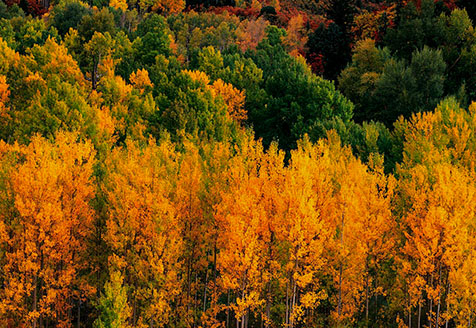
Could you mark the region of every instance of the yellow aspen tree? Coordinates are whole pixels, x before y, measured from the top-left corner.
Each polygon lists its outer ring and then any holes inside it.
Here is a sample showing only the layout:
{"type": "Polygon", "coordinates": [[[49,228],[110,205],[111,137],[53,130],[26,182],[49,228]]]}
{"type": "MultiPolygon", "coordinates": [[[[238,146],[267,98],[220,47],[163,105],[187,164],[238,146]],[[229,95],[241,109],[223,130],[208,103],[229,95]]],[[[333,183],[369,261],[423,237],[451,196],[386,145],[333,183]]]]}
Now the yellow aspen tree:
{"type": "Polygon", "coordinates": [[[132,85],[139,90],[142,95],[147,88],[153,88],[153,85],[149,77],[148,71],[144,69],[140,69],[130,75],[130,80],[132,85]]]}
{"type": "Polygon", "coordinates": [[[221,202],[217,205],[215,216],[220,233],[218,237],[218,245],[219,251],[217,261],[217,265],[220,272],[220,283],[223,289],[231,291],[234,301],[229,307],[233,312],[237,322],[242,328],[248,327],[250,312],[259,313],[260,307],[265,303],[262,295],[265,265],[265,260],[268,249],[266,243],[271,238],[267,223],[267,214],[261,202],[265,188],[263,180],[259,176],[259,164],[262,160],[264,153],[261,145],[248,137],[241,145],[238,155],[232,158],[227,172],[228,178],[229,190],[221,195],[221,202]]]}
{"type": "Polygon", "coordinates": [[[199,318],[199,313],[206,310],[207,302],[208,284],[211,279],[211,274],[209,267],[213,229],[209,216],[205,214],[202,203],[203,183],[203,165],[198,147],[186,139],[183,144],[184,152],[179,156],[178,172],[172,201],[177,214],[178,228],[183,239],[184,279],[184,290],[182,294],[183,314],[187,325],[195,325],[199,318]]]}
{"type": "Polygon", "coordinates": [[[395,300],[405,306],[406,317],[403,321],[407,326],[418,325],[468,324],[472,319],[472,303],[471,296],[474,289],[474,281],[471,273],[473,269],[467,262],[474,257],[474,238],[471,237],[474,230],[473,216],[474,181],[474,147],[475,105],[471,105],[468,111],[461,109],[457,102],[450,99],[442,102],[434,112],[413,115],[405,127],[406,140],[403,151],[403,162],[398,167],[399,183],[398,214],[402,219],[401,233],[404,237],[402,241],[403,250],[399,257],[399,282],[405,293],[395,300]]]}
{"type": "Polygon", "coordinates": [[[282,272],[283,244],[279,232],[284,223],[281,219],[283,210],[286,205],[285,191],[286,186],[286,173],[284,165],[284,160],[285,154],[277,148],[277,144],[272,144],[258,163],[258,178],[262,186],[258,201],[260,207],[265,214],[259,226],[259,235],[262,242],[261,268],[260,286],[261,284],[261,296],[260,307],[257,312],[261,315],[261,324],[265,327],[269,327],[273,326],[272,315],[276,310],[275,305],[279,300],[280,294],[283,289],[279,286],[284,278],[282,272]]]}
{"type": "Polygon", "coordinates": [[[308,36],[305,30],[304,25],[304,20],[302,15],[297,15],[292,17],[289,21],[287,29],[287,34],[284,40],[284,44],[285,44],[289,53],[297,58],[303,51],[308,39],[308,36]]]}
{"type": "Polygon", "coordinates": [[[331,176],[327,172],[331,166],[329,155],[323,148],[323,144],[314,147],[307,139],[300,143],[297,150],[291,153],[290,166],[286,169],[284,187],[282,192],[276,229],[277,238],[286,250],[285,256],[282,260],[283,272],[281,279],[281,285],[285,294],[285,310],[283,322],[287,327],[293,327],[302,322],[308,324],[312,322],[312,316],[304,316],[319,305],[321,300],[327,297],[326,292],[319,278],[327,262],[324,253],[326,244],[332,235],[331,231],[325,228],[325,219],[334,209],[333,193],[331,176]]]}
{"type": "Polygon", "coordinates": [[[86,247],[92,229],[94,213],[89,203],[94,195],[92,176],[94,161],[94,152],[90,142],[78,142],[75,134],[57,133],[55,143],[35,136],[29,146],[13,146],[12,150],[19,153],[19,163],[9,176],[11,189],[14,199],[15,214],[9,219],[6,228],[9,237],[5,242],[8,246],[4,261],[5,284],[1,291],[1,307],[6,309],[7,317],[17,324],[41,328],[47,321],[54,323],[57,327],[68,327],[71,323],[71,309],[75,303],[91,295],[94,291],[89,285],[85,276],[80,276],[79,272],[88,268],[86,247]]]}
{"type": "MultiPolygon", "coordinates": [[[[6,258],[6,252],[8,248],[8,244],[9,238],[8,229],[10,218],[13,217],[14,209],[14,197],[10,182],[10,177],[11,173],[15,168],[17,160],[17,156],[12,152],[11,145],[7,144],[3,141],[0,141],[0,280],[3,284],[3,280],[5,276],[6,258]]],[[[7,326],[12,324],[9,318],[9,312],[8,305],[4,302],[0,302],[0,326],[7,326]]],[[[3,295],[3,285],[0,289],[0,295],[3,295]]]]}
{"type": "Polygon", "coordinates": [[[4,119],[8,117],[8,108],[6,105],[7,102],[10,94],[10,90],[8,89],[8,85],[6,81],[6,77],[2,75],[0,75],[0,122],[3,122],[4,119]]]}
{"type": "Polygon", "coordinates": [[[202,176],[201,174],[202,190],[200,191],[202,212],[205,216],[201,221],[205,223],[205,229],[208,229],[207,233],[208,239],[206,246],[207,251],[206,261],[201,261],[207,263],[207,271],[205,274],[205,281],[209,282],[207,286],[208,292],[202,296],[210,298],[208,304],[203,303],[203,311],[199,321],[203,327],[219,327],[223,324],[229,325],[231,320],[231,311],[228,306],[230,303],[231,292],[224,289],[221,283],[220,274],[217,261],[219,250],[219,239],[221,235],[220,227],[216,219],[216,214],[222,202],[222,195],[227,193],[229,186],[227,179],[227,173],[234,150],[231,144],[224,142],[204,141],[198,145],[201,155],[202,176]],[[222,313],[225,315],[225,322],[220,322],[218,315],[222,313]],[[220,298],[227,300],[224,302],[219,302],[220,298]]]}
{"type": "Polygon", "coordinates": [[[107,229],[105,239],[112,253],[109,259],[109,270],[122,272],[128,292],[128,302],[132,312],[128,324],[135,325],[147,324],[162,327],[169,322],[172,309],[171,304],[181,292],[178,273],[181,265],[182,244],[176,210],[170,198],[177,173],[177,165],[174,147],[170,142],[166,141],[158,145],[151,141],[143,148],[132,142],[126,142],[126,149],[115,149],[108,160],[106,166],[109,170],[103,186],[108,205],[107,229]]]}
{"type": "Polygon", "coordinates": [[[124,12],[128,9],[128,5],[126,0],[110,0],[109,2],[109,6],[121,11],[124,12]]]}
{"type": "Polygon", "coordinates": [[[407,171],[408,178],[401,181],[400,185],[407,209],[402,221],[405,240],[402,255],[400,273],[407,287],[409,302],[408,311],[415,309],[415,319],[418,325],[425,323],[437,327],[453,318],[458,322],[466,322],[471,315],[469,310],[472,298],[465,298],[469,291],[474,291],[475,286],[470,274],[472,268],[465,263],[473,256],[472,247],[474,240],[472,233],[474,226],[472,219],[475,215],[476,207],[475,203],[476,189],[469,176],[465,171],[447,163],[441,163],[429,168],[419,165],[407,171]],[[468,288],[461,291],[460,286],[468,288]],[[461,313],[455,312],[459,308],[461,313]]]}
{"type": "Polygon", "coordinates": [[[185,0],[140,0],[140,3],[145,5],[146,4],[151,4],[151,8],[153,11],[157,11],[166,15],[177,13],[181,12],[185,7],[185,0]]]}
{"type": "Polygon", "coordinates": [[[392,220],[390,203],[393,190],[393,179],[388,181],[381,169],[377,167],[371,172],[367,166],[353,156],[349,148],[341,146],[339,139],[334,133],[330,133],[326,142],[321,141],[314,152],[321,155],[315,156],[318,165],[322,165],[326,184],[316,188],[315,192],[322,192],[327,189],[327,196],[321,196],[320,199],[329,199],[323,203],[327,206],[321,209],[325,233],[331,234],[323,252],[327,260],[326,274],[333,276],[334,292],[329,295],[330,300],[334,306],[332,314],[334,322],[338,325],[350,323],[355,319],[355,315],[364,308],[368,319],[369,303],[369,297],[376,293],[382,293],[382,287],[377,285],[377,279],[380,268],[391,256],[393,247],[394,239],[393,235],[394,227],[392,220]]]}

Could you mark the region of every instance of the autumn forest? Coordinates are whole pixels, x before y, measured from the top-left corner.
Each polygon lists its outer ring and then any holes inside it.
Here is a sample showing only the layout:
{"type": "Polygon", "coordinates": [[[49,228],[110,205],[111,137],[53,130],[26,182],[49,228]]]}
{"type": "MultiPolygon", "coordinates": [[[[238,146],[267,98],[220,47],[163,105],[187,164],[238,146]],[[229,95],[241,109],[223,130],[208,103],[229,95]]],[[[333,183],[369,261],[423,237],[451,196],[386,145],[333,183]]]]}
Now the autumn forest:
{"type": "Polygon", "coordinates": [[[476,0],[4,0],[0,2],[0,327],[67,328],[311,328],[330,327],[451,328],[476,327],[476,101],[476,0]]]}

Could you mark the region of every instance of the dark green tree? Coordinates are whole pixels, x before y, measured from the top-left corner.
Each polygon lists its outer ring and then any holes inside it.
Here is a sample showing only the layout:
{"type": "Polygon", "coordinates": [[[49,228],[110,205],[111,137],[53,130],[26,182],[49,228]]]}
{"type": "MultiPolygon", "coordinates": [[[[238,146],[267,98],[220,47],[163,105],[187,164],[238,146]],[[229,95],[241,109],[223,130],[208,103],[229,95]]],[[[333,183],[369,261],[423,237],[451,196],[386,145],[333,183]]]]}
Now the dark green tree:
{"type": "Polygon", "coordinates": [[[53,7],[52,14],[52,18],[51,25],[55,27],[58,31],[60,35],[64,36],[69,30],[71,28],[77,29],[77,28],[84,16],[91,14],[91,10],[83,4],[79,2],[69,2],[63,6],[59,5],[53,7]]]}
{"type": "Polygon", "coordinates": [[[322,24],[311,34],[307,43],[307,46],[309,50],[307,56],[311,61],[317,57],[321,58],[323,71],[321,72],[324,78],[334,80],[350,60],[351,56],[351,52],[350,41],[341,27],[335,23],[331,23],[327,26],[322,24]]]}
{"type": "Polygon", "coordinates": [[[352,116],[353,107],[352,103],[336,90],[332,82],[323,79],[313,74],[305,62],[290,56],[285,52],[281,39],[284,31],[272,26],[267,31],[268,35],[250,55],[257,65],[263,72],[263,78],[262,87],[266,93],[266,97],[259,103],[255,103],[247,107],[250,121],[254,128],[257,136],[263,138],[264,145],[268,145],[274,140],[278,141],[280,147],[286,150],[296,148],[296,141],[306,133],[311,134],[317,123],[338,116],[345,122],[349,121],[352,116]]]}
{"type": "Polygon", "coordinates": [[[163,55],[167,57],[171,54],[169,32],[167,23],[163,16],[160,16],[156,14],[150,14],[138,25],[136,33],[136,38],[134,41],[133,46],[136,52],[136,60],[138,65],[145,67],[153,65],[155,62],[156,55],[163,55]]]}
{"type": "Polygon", "coordinates": [[[106,7],[105,7],[100,10],[95,12],[91,15],[87,15],[83,17],[78,27],[79,34],[86,43],[91,39],[95,32],[104,33],[108,32],[110,35],[114,36],[117,31],[116,25],[113,13],[106,7]]]}
{"type": "Polygon", "coordinates": [[[396,28],[388,30],[385,40],[385,45],[388,46],[392,53],[397,55],[400,58],[410,59],[415,50],[422,50],[425,45],[434,48],[438,46],[442,33],[441,25],[438,20],[438,13],[435,8],[434,0],[422,0],[418,9],[414,1],[410,1],[407,5],[402,8],[398,15],[396,28]]]}

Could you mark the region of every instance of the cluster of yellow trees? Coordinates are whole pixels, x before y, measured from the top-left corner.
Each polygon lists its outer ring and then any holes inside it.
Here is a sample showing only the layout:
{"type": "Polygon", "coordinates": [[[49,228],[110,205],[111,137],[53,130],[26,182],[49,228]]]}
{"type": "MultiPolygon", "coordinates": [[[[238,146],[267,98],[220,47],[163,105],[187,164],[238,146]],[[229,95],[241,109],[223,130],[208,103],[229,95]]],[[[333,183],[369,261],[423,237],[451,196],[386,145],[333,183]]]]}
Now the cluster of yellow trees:
{"type": "Polygon", "coordinates": [[[364,164],[331,131],[326,139],[314,144],[304,139],[287,160],[274,144],[267,151],[249,134],[232,143],[212,141],[173,143],[166,138],[159,142],[127,141],[124,146],[98,152],[90,141],[74,133],[58,132],[53,141],[37,136],[27,145],[0,143],[0,326],[69,327],[75,322],[81,323],[81,304],[96,304],[97,327],[161,326],[240,327],[293,327],[329,325],[344,326],[361,319],[376,322],[389,315],[402,327],[445,326],[471,327],[476,297],[476,187],[475,183],[476,105],[467,111],[450,102],[445,102],[433,113],[420,114],[396,124],[396,132],[405,136],[402,162],[393,174],[384,174],[381,155],[375,154],[364,164]]]}
{"type": "MultiPolygon", "coordinates": [[[[8,142],[0,141],[0,327],[228,327],[341,327],[358,325],[414,327],[473,327],[476,302],[476,104],[462,110],[455,101],[446,100],[433,112],[415,115],[409,120],[398,120],[392,135],[395,152],[404,155],[392,174],[384,172],[384,156],[375,151],[362,163],[333,131],[316,143],[301,139],[297,149],[285,155],[274,143],[268,150],[249,132],[235,125],[236,133],[220,140],[181,134],[145,139],[144,113],[156,111],[148,70],[138,69],[131,74],[128,82],[114,74],[114,60],[106,56],[98,67],[101,74],[97,90],[91,90],[76,64],[63,46],[48,38],[44,46],[34,46],[27,55],[20,55],[0,40],[0,137],[8,142]]],[[[221,109],[224,122],[245,120],[244,93],[219,79],[212,81],[201,71],[184,70],[179,76],[190,83],[189,94],[221,109]]],[[[206,127],[211,129],[217,121],[207,118],[206,127]]],[[[168,66],[168,60],[158,58],[158,65],[168,66]]],[[[367,139],[374,138],[369,128],[367,139]]]]}

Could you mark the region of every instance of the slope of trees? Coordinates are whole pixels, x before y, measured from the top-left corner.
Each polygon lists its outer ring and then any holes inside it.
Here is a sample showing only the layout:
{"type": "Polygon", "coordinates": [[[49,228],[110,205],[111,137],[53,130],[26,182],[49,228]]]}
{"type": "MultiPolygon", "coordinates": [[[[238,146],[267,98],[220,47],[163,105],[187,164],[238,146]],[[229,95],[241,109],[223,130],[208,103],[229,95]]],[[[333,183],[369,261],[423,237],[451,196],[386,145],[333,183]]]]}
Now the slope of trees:
{"type": "Polygon", "coordinates": [[[0,3],[0,327],[216,327],[287,327],[475,327],[476,285],[476,170],[476,115],[474,67],[476,36],[473,25],[474,7],[470,1],[347,1],[265,1],[104,0],[8,1],[0,3]]]}

